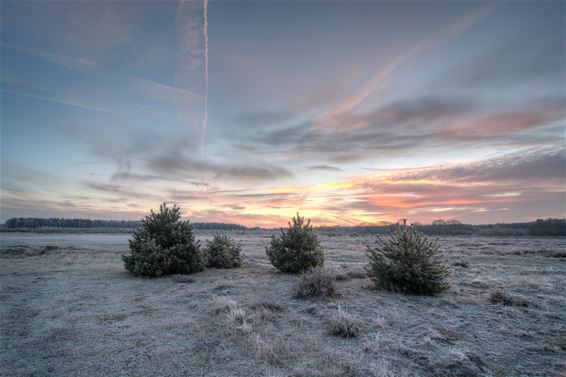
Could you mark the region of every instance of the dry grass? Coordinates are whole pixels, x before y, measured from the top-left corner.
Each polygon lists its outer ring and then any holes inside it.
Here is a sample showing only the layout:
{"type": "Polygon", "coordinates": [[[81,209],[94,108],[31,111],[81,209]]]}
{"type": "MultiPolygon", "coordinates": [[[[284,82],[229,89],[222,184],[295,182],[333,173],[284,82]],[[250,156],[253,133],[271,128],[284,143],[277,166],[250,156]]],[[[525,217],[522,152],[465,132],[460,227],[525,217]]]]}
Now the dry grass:
{"type": "Polygon", "coordinates": [[[173,274],[175,275],[171,275],[171,279],[176,282],[179,283],[192,283],[195,281],[193,277],[189,275],[177,274],[173,274]]]}
{"type": "Polygon", "coordinates": [[[566,262],[546,256],[564,249],[565,239],[515,239],[467,237],[440,238],[447,263],[469,261],[469,268],[452,268],[451,290],[437,297],[404,296],[370,289],[362,268],[367,262],[363,250],[373,237],[321,236],[328,266],[336,271],[335,289],[340,293],[340,306],[329,300],[292,300],[300,277],[278,273],[267,261],[264,247],[269,241],[269,232],[251,232],[236,237],[246,258],[241,268],[228,270],[211,269],[191,276],[192,282],[187,284],[182,278],[136,279],[125,272],[119,256],[127,250],[128,235],[65,236],[60,235],[33,240],[29,234],[7,245],[5,239],[0,240],[1,246],[43,250],[45,245],[58,245],[47,253],[25,256],[4,255],[0,263],[0,375],[29,375],[122,376],[126,375],[285,376],[481,376],[531,375],[558,376],[564,373],[564,324],[566,320],[566,295],[563,291],[566,262]],[[528,298],[529,306],[485,305],[494,287],[502,287],[512,299],[528,298]],[[350,334],[355,325],[359,327],[356,338],[342,338],[329,332],[330,317],[335,318],[339,333],[350,334]]]}
{"type": "Polygon", "coordinates": [[[466,260],[459,260],[452,263],[452,266],[457,267],[468,268],[469,266],[469,262],[466,260]]]}
{"type": "Polygon", "coordinates": [[[217,314],[224,312],[228,312],[235,308],[239,307],[238,306],[237,302],[229,297],[225,296],[215,296],[209,301],[208,306],[210,310],[217,314]]]}
{"type": "Polygon", "coordinates": [[[551,252],[546,254],[546,256],[554,258],[566,258],[566,251],[554,251],[556,252],[551,252]]]}
{"type": "Polygon", "coordinates": [[[532,305],[527,299],[520,297],[507,294],[503,289],[497,289],[491,293],[489,297],[489,302],[493,304],[501,304],[507,306],[514,306],[527,307],[532,305]]]}
{"type": "Polygon", "coordinates": [[[340,281],[345,281],[355,279],[363,279],[367,278],[367,272],[362,268],[356,268],[356,269],[348,271],[345,273],[339,273],[335,275],[335,280],[340,281]]]}
{"type": "Polygon", "coordinates": [[[328,319],[329,325],[329,330],[331,334],[336,336],[348,338],[355,337],[360,333],[361,327],[358,319],[353,316],[344,310],[340,306],[333,311],[330,315],[328,319]]]}
{"type": "Polygon", "coordinates": [[[303,299],[312,298],[328,298],[336,295],[335,280],[333,273],[322,268],[314,268],[303,274],[295,290],[295,298],[303,299]]]}

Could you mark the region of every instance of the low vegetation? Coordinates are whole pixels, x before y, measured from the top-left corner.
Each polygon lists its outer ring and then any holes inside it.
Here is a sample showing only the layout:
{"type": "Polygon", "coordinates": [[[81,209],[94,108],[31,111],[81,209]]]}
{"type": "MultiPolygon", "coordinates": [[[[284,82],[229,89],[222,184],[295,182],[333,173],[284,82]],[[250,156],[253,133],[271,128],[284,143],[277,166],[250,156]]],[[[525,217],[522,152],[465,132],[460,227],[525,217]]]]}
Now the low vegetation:
{"type": "MultiPolygon", "coordinates": [[[[169,376],[199,374],[287,376],[507,376],[510,370],[521,376],[560,375],[564,368],[564,332],[566,296],[561,288],[566,265],[545,255],[563,249],[564,240],[552,238],[511,239],[448,237],[442,239],[442,252],[454,276],[449,280],[454,290],[438,299],[394,294],[367,289],[364,266],[368,260],[360,245],[373,244],[375,236],[358,239],[316,233],[325,247],[325,267],[335,274],[338,298],[290,299],[303,275],[275,274],[264,251],[269,242],[269,230],[260,230],[243,234],[228,233],[242,248],[246,261],[241,268],[206,271],[198,274],[174,274],[158,280],[134,279],[125,274],[120,256],[127,247],[126,236],[32,237],[28,235],[9,235],[0,246],[3,303],[6,309],[0,319],[6,346],[0,354],[0,363],[9,375],[69,375],[90,373],[96,375],[150,375],[169,376]],[[4,254],[3,249],[15,248],[49,250],[42,254],[16,257],[4,254]],[[508,298],[495,305],[488,303],[494,288],[502,288],[508,298]],[[520,298],[528,299],[530,307],[504,306],[503,302],[516,302],[520,298]],[[469,268],[453,267],[452,262],[469,261],[469,268]],[[518,257],[514,251],[530,251],[518,257]]],[[[195,232],[202,243],[213,238],[213,232],[195,232]]]]}
{"type": "Polygon", "coordinates": [[[469,262],[465,260],[458,260],[454,262],[453,261],[452,266],[457,267],[468,268],[469,266],[469,262]]]}
{"type": "Polygon", "coordinates": [[[530,302],[524,298],[511,295],[507,293],[502,289],[497,289],[491,293],[489,297],[489,302],[493,304],[500,304],[506,306],[515,306],[526,307],[530,306],[530,302]]]}
{"type": "Polygon", "coordinates": [[[234,240],[224,233],[215,232],[212,241],[207,241],[207,245],[205,251],[206,260],[207,267],[218,268],[233,268],[240,267],[242,262],[241,251],[241,247],[233,241],[234,240]]]}
{"type": "Polygon", "coordinates": [[[358,268],[351,270],[344,273],[339,273],[335,275],[335,280],[338,281],[345,281],[355,279],[363,279],[367,278],[367,273],[365,269],[361,268],[358,268]]]}
{"type": "Polygon", "coordinates": [[[280,236],[272,236],[270,246],[266,248],[266,253],[272,265],[284,273],[300,273],[308,270],[314,267],[322,267],[324,263],[324,253],[319,240],[314,230],[310,224],[310,219],[305,223],[304,218],[298,215],[292,219],[292,225],[289,221],[289,227],[285,230],[281,229],[280,236]]]}
{"type": "Polygon", "coordinates": [[[158,213],[152,211],[142,222],[142,226],[134,231],[133,236],[129,243],[131,255],[122,257],[127,270],[136,275],[151,277],[156,277],[173,274],[188,274],[204,270],[204,259],[200,249],[200,243],[195,239],[190,222],[181,220],[180,209],[176,206],[170,208],[162,204],[158,213]]]}
{"type": "Polygon", "coordinates": [[[398,226],[390,234],[388,239],[377,236],[376,244],[373,248],[368,245],[367,252],[370,262],[367,268],[368,275],[377,288],[406,294],[425,295],[434,295],[449,289],[447,278],[449,274],[448,270],[440,258],[439,244],[435,241],[429,241],[425,236],[408,226],[398,226]]]}
{"type": "Polygon", "coordinates": [[[301,299],[321,297],[324,298],[336,296],[335,279],[332,273],[322,268],[314,268],[303,274],[301,279],[296,288],[295,297],[301,299]]]}
{"type": "Polygon", "coordinates": [[[348,338],[356,337],[360,333],[361,329],[358,319],[353,316],[344,310],[340,307],[339,307],[333,311],[329,317],[329,330],[331,334],[336,336],[348,338]]]}

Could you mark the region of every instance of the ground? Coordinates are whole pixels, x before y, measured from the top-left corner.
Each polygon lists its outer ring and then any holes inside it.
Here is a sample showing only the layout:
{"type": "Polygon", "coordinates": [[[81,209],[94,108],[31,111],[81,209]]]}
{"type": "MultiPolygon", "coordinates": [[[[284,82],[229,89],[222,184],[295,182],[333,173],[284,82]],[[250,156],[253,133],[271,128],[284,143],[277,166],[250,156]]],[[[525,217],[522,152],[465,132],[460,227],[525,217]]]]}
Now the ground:
{"type": "MultiPolygon", "coordinates": [[[[0,375],[13,376],[35,375],[112,376],[536,376],[566,376],[566,294],[564,283],[566,275],[565,238],[532,238],[440,237],[444,258],[451,271],[450,291],[435,297],[415,297],[376,291],[362,273],[366,262],[365,245],[374,241],[373,236],[339,235],[320,235],[326,254],[326,267],[336,275],[338,296],[330,299],[301,300],[292,297],[300,276],[281,274],[270,265],[265,254],[270,231],[248,231],[231,234],[242,246],[245,259],[242,268],[227,270],[213,269],[189,276],[172,276],[155,279],[134,278],[124,270],[120,255],[128,253],[127,234],[66,235],[0,234],[0,375]],[[343,338],[330,334],[329,319],[339,311],[347,313],[360,327],[357,337],[343,338]],[[490,294],[499,288],[521,305],[492,304],[490,294]]],[[[200,233],[199,240],[211,239],[212,233],[200,233]]]]}

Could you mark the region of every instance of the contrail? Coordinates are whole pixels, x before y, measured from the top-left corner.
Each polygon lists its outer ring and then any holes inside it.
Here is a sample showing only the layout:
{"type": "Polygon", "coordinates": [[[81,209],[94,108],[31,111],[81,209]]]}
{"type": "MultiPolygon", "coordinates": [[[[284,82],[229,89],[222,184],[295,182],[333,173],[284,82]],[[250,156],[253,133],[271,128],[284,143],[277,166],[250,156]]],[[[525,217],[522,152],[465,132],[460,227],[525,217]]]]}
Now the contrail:
{"type": "Polygon", "coordinates": [[[442,43],[452,39],[463,33],[487,16],[499,8],[502,5],[498,3],[491,3],[457,20],[447,27],[420,41],[410,49],[399,55],[387,66],[382,70],[376,73],[359,93],[346,99],[340,103],[330,112],[320,117],[314,122],[321,127],[334,127],[338,124],[333,118],[353,111],[373,94],[385,88],[388,79],[404,64],[408,61],[434,48],[442,43]]]}
{"type": "Polygon", "coordinates": [[[205,83],[204,102],[204,113],[203,117],[201,135],[200,156],[201,160],[205,160],[205,144],[206,134],[208,123],[208,0],[204,0],[204,24],[203,28],[204,38],[204,67],[205,75],[204,79],[205,83]]]}

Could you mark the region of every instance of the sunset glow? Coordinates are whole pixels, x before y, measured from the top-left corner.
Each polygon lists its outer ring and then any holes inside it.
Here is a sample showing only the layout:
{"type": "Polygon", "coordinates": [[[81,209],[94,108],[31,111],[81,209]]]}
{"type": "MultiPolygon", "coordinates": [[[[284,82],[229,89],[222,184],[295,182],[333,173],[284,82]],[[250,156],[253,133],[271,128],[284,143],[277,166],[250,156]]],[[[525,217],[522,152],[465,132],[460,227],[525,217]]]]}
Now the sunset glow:
{"type": "Polygon", "coordinates": [[[3,2],[2,6],[1,47],[1,222],[11,217],[77,217],[111,219],[139,219],[162,202],[180,204],[184,217],[200,222],[231,222],[250,226],[273,227],[284,225],[298,210],[316,225],[380,224],[406,218],[415,223],[452,218],[468,223],[514,222],[565,216],[565,2],[412,2],[409,8],[402,2],[52,2],[3,2]]]}

